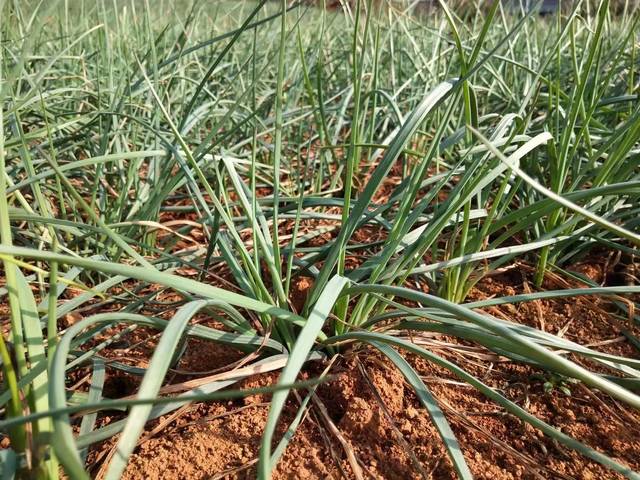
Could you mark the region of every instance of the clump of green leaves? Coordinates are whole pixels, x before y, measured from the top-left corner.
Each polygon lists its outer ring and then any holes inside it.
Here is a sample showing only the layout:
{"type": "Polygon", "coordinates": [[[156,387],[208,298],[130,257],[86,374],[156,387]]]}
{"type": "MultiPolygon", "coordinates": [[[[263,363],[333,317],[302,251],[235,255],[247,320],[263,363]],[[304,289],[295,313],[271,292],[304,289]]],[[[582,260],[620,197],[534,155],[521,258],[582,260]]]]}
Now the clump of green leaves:
{"type": "Polygon", "coordinates": [[[572,395],[571,391],[571,387],[579,383],[578,380],[553,373],[549,373],[547,374],[536,374],[532,375],[532,378],[541,382],[544,392],[549,393],[556,391],[559,391],[565,395],[570,397],[572,395]]]}

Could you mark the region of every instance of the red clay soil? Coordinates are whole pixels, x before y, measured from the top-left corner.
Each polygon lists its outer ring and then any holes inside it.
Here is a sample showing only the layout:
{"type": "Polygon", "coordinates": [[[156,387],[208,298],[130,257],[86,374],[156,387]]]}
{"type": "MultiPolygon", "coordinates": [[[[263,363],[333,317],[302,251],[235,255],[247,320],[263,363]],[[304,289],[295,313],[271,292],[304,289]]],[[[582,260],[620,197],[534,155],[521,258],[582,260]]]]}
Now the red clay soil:
{"type": "MultiPolygon", "coordinates": [[[[355,478],[349,459],[356,461],[364,479],[457,478],[433,424],[400,373],[373,350],[364,348],[349,352],[335,361],[331,370],[332,380],[318,387],[320,403],[310,409],[277,466],[273,479],[355,478]]],[[[456,435],[476,479],[615,479],[619,476],[544,436],[541,432],[510,415],[445,370],[412,355],[406,356],[437,398],[456,435]]],[[[261,436],[268,411],[269,395],[256,395],[239,400],[194,405],[172,417],[168,416],[150,423],[123,477],[128,480],[157,479],[225,479],[256,478],[255,466],[261,436]]],[[[543,372],[505,360],[482,348],[444,335],[417,334],[411,339],[466,369],[539,418],[636,470],[640,470],[640,416],[607,396],[580,385],[569,385],[570,396],[556,388],[545,392],[543,372]]],[[[577,299],[541,301],[488,309],[488,313],[556,333],[606,352],[637,358],[639,352],[620,335],[620,327],[607,312],[608,305],[601,299],[577,299]]],[[[242,357],[240,353],[209,343],[191,341],[179,368],[202,372],[221,368],[242,357]]],[[[471,299],[530,292],[530,268],[522,266],[483,280],[471,293],[471,299]]],[[[91,448],[89,459],[94,477],[100,477],[115,443],[113,439],[91,448]]],[[[275,372],[250,378],[239,385],[243,389],[273,384],[279,375],[275,372]]],[[[279,439],[296,412],[297,398],[291,394],[279,428],[279,439]]],[[[317,377],[326,366],[318,362],[305,371],[303,377],[317,377]]],[[[562,278],[550,276],[544,288],[565,288],[562,278]]]]}

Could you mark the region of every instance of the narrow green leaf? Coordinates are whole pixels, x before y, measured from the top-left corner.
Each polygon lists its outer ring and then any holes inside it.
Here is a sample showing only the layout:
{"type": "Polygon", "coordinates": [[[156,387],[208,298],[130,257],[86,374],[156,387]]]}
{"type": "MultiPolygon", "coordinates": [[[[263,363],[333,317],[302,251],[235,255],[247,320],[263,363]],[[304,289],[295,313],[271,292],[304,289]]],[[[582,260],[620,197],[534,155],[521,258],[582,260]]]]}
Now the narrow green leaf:
{"type": "Polygon", "coordinates": [[[409,383],[413,388],[420,401],[427,410],[441,437],[456,471],[462,480],[471,480],[473,477],[465,460],[457,440],[447,420],[439,406],[437,401],[417,373],[406,360],[391,347],[383,343],[371,342],[372,346],[379,350],[391,360],[401,372],[409,383]]]}
{"type": "MultiPolygon", "coordinates": [[[[348,281],[345,277],[334,276],[327,284],[310,314],[304,327],[300,332],[291,352],[289,360],[278,380],[279,385],[290,383],[295,380],[299,372],[306,360],[321,330],[337,299],[348,281]]],[[[268,480],[273,466],[270,462],[271,458],[271,442],[282,410],[288,395],[288,391],[284,390],[274,393],[270,406],[266,424],[261,442],[258,467],[258,477],[262,480],[268,480]]]]}

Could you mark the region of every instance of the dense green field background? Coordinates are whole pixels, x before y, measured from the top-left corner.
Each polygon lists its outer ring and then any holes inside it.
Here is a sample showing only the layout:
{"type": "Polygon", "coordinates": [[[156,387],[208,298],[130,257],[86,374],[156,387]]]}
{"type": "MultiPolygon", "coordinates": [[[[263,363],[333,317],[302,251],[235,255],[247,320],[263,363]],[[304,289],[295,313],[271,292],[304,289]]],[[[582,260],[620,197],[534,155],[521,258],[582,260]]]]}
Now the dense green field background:
{"type": "MultiPolygon", "coordinates": [[[[57,478],[59,461],[70,478],[85,478],[86,446],[122,432],[106,478],[119,479],[147,421],[191,401],[232,396],[220,381],[185,393],[185,399],[156,398],[167,370],[179,360],[188,336],[259,352],[255,362],[270,362],[279,354],[288,359],[273,399],[260,455],[259,476],[266,479],[290,438],[274,438],[277,419],[303,363],[365,343],[379,349],[403,372],[435,422],[461,479],[471,475],[453,433],[429,390],[393,346],[416,353],[448,369],[510,412],[566,445],[631,478],[639,478],[631,469],[552,428],[451,362],[397,336],[403,330],[441,331],[479,344],[499,354],[581,382],[638,409],[639,361],[598,352],[553,335],[477,312],[483,306],[576,295],[614,296],[612,316],[635,324],[634,307],[640,288],[632,272],[616,285],[598,285],[583,277],[584,288],[465,303],[470,290],[484,275],[517,260],[535,265],[537,288],[548,271],[577,278],[565,268],[588,255],[614,255],[633,266],[640,239],[640,101],[640,17],[632,2],[576,4],[557,15],[543,17],[496,3],[478,8],[439,8],[420,16],[405,4],[358,1],[336,10],[283,2],[133,1],[1,2],[0,253],[4,264],[6,319],[2,340],[4,429],[11,445],[0,453],[3,471],[27,478],[57,478]],[[91,341],[116,324],[124,325],[122,335],[142,325],[164,331],[146,370],[113,363],[106,369],[100,353],[112,343],[91,341]],[[100,391],[110,368],[143,377],[137,401],[103,398],[100,391]],[[92,392],[67,398],[65,378],[78,367],[92,371],[92,392]],[[127,418],[96,430],[96,411],[130,407],[127,418]],[[302,276],[313,279],[302,306],[291,304],[291,284],[302,276]],[[189,324],[202,310],[222,322],[224,330],[189,324]],[[608,367],[610,374],[598,374],[573,361],[579,356],[608,367]],[[65,329],[59,321],[66,315],[88,311],[83,320],[65,329]],[[179,294],[180,301],[164,305],[157,296],[166,290],[179,294]]],[[[301,389],[303,413],[315,388],[314,380],[301,389]]]]}

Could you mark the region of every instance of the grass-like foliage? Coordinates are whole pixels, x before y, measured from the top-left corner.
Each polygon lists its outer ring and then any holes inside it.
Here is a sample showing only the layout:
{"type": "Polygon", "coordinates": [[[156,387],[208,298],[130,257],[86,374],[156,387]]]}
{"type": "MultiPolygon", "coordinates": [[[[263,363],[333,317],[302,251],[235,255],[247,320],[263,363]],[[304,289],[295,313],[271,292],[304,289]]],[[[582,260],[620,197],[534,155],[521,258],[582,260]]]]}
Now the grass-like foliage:
{"type": "Polygon", "coordinates": [[[548,425],[454,363],[407,340],[409,331],[439,332],[481,345],[503,356],[597,389],[634,409],[639,409],[640,360],[606,354],[542,331],[498,319],[480,310],[491,305],[579,295],[610,296],[619,316],[635,322],[632,284],[535,293],[468,303],[468,293],[485,274],[518,260],[537,265],[537,282],[598,247],[634,256],[640,244],[640,101],[640,16],[631,1],[619,6],[578,2],[558,15],[545,17],[495,1],[461,15],[444,1],[426,16],[416,15],[406,4],[363,0],[344,2],[341,11],[288,1],[0,1],[0,256],[4,280],[0,298],[6,307],[0,346],[2,366],[1,426],[11,445],[0,453],[3,478],[86,478],[86,447],[118,434],[117,450],[106,470],[107,480],[120,478],[147,422],[190,403],[247,394],[228,388],[255,370],[247,369],[173,396],[161,395],[167,372],[180,361],[187,337],[225,344],[247,352],[249,365],[282,372],[277,386],[264,389],[273,395],[259,456],[258,476],[267,479],[311,402],[318,380],[298,382],[304,364],[366,344],[384,354],[404,375],[435,424],[460,479],[472,478],[455,436],[434,397],[402,353],[408,351],[448,370],[509,412],[567,446],[630,478],[640,478],[629,468],[548,425]],[[102,353],[112,342],[140,327],[158,330],[160,337],[146,369],[106,361],[102,353]],[[102,388],[111,368],[142,377],[135,398],[105,398],[102,388]],[[276,438],[278,420],[292,388],[299,389],[300,412],[283,438],[276,438]],[[91,368],[91,390],[86,396],[69,395],[67,378],[79,368],[91,368]],[[292,301],[293,285],[301,276],[311,280],[302,305],[292,301]],[[99,412],[117,409],[128,413],[123,419],[98,428],[99,412]],[[220,321],[220,330],[192,322],[202,312],[220,321]],[[595,362],[607,367],[607,376],[584,367],[595,362]],[[101,334],[115,326],[121,333],[105,341],[101,334]],[[164,303],[161,294],[171,292],[180,300],[164,303]],[[82,319],[71,326],[60,321],[69,315],[82,319]]]}

